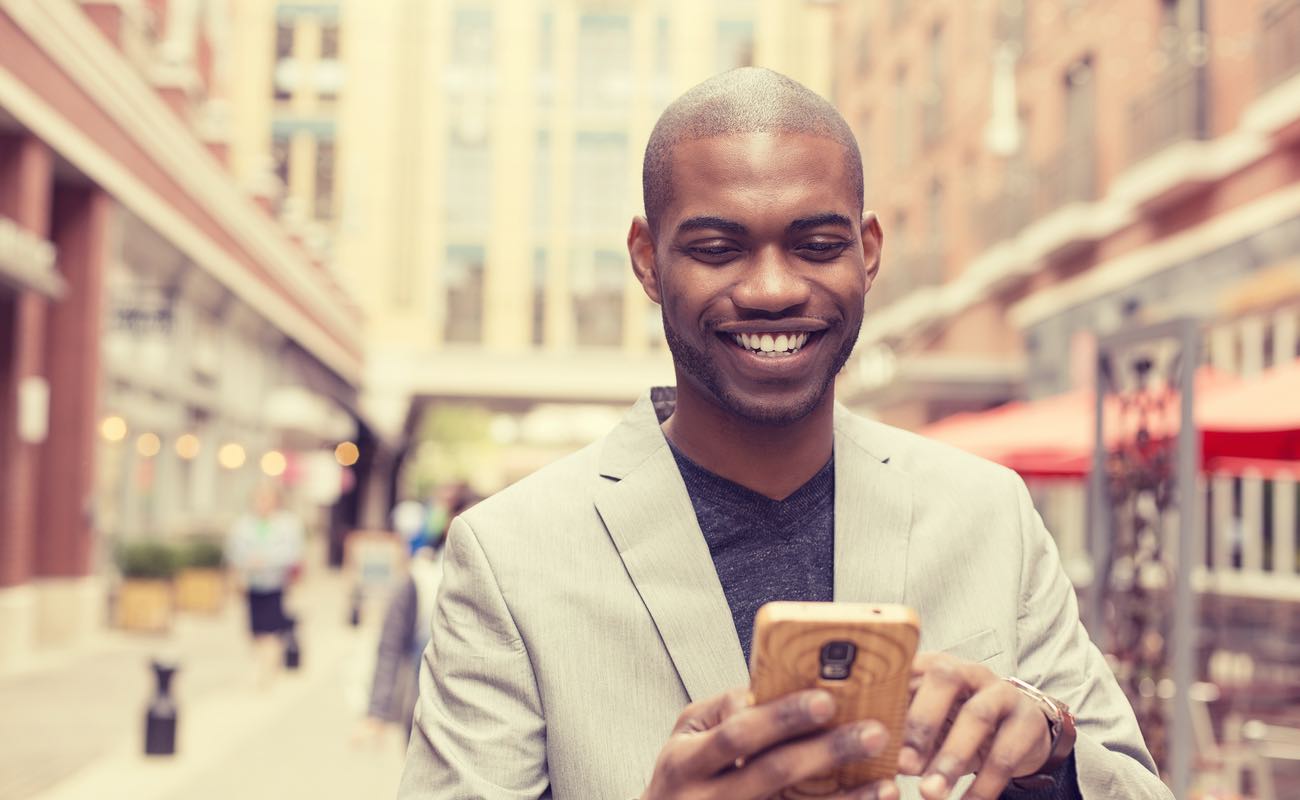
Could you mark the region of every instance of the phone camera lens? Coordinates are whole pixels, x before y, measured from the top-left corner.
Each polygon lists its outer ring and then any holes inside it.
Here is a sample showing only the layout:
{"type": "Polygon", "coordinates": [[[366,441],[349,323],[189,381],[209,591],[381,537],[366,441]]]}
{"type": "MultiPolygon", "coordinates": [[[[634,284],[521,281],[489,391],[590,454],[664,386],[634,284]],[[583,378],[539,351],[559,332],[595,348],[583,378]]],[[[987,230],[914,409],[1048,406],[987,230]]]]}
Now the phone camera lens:
{"type": "Polygon", "coordinates": [[[820,673],[822,678],[828,680],[844,680],[850,675],[851,666],[856,654],[856,648],[853,643],[840,640],[827,642],[822,648],[820,654],[821,658],[820,673]]]}

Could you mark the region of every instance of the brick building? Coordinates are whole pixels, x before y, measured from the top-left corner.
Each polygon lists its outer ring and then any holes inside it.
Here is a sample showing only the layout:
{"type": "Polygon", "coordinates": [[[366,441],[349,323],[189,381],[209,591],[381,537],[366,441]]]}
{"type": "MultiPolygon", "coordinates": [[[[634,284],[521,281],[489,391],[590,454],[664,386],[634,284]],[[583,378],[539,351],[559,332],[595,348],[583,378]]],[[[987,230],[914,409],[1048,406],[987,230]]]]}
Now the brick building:
{"type": "Polygon", "coordinates": [[[226,168],[219,92],[223,48],[208,15],[218,4],[180,0],[3,0],[0,4],[0,667],[40,647],[75,640],[102,620],[107,544],[119,537],[178,534],[219,525],[240,509],[258,474],[259,455],[280,447],[317,445],[351,434],[361,363],[357,312],[306,250],[231,180],[226,168]]]}
{"type": "Polygon", "coordinates": [[[1250,373],[1300,353],[1300,47],[1300,3],[1290,0],[994,0],[986,1],[838,2],[834,96],[860,137],[865,157],[868,204],[878,210],[885,232],[885,256],[855,364],[843,385],[845,396],[897,423],[916,427],[956,411],[986,407],[1016,396],[1040,397],[1087,384],[1093,338],[1131,319],[1151,321],[1190,313],[1206,320],[1209,358],[1220,368],[1250,373]]]}

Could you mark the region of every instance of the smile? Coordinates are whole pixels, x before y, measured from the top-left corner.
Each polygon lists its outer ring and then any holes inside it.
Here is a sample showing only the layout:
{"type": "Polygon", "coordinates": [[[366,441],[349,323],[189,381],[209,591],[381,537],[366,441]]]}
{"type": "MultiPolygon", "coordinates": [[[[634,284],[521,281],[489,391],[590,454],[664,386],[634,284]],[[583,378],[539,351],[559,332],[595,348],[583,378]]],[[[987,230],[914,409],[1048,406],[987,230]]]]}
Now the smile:
{"type": "Polygon", "coordinates": [[[768,357],[779,357],[793,355],[806,343],[810,334],[806,332],[791,332],[789,333],[753,333],[735,333],[729,335],[736,345],[757,354],[768,357]]]}

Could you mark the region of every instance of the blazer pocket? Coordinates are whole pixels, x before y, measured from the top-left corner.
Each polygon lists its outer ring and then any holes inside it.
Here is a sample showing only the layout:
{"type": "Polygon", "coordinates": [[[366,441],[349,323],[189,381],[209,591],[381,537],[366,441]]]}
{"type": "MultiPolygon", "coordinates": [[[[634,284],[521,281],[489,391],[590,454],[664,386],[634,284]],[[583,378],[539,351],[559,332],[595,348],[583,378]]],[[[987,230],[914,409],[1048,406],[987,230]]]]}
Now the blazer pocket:
{"type": "Polygon", "coordinates": [[[986,628],[953,644],[943,648],[941,650],[965,661],[980,663],[988,661],[1001,654],[1003,650],[996,631],[991,628],[986,628]]]}

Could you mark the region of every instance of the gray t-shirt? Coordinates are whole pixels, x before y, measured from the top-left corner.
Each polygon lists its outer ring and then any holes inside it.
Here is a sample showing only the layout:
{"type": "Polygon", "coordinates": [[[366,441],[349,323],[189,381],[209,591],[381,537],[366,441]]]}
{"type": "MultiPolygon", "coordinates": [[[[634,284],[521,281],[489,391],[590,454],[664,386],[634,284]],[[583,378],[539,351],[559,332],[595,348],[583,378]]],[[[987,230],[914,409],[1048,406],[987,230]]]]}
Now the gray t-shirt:
{"type": "Polygon", "coordinates": [[[673,451],[731,611],[747,664],[750,655],[753,623],[758,608],[772,600],[827,601],[833,600],[834,532],[834,480],[833,457],[807,482],[784,500],[776,501],[703,469],[673,447],[673,451]]]}

